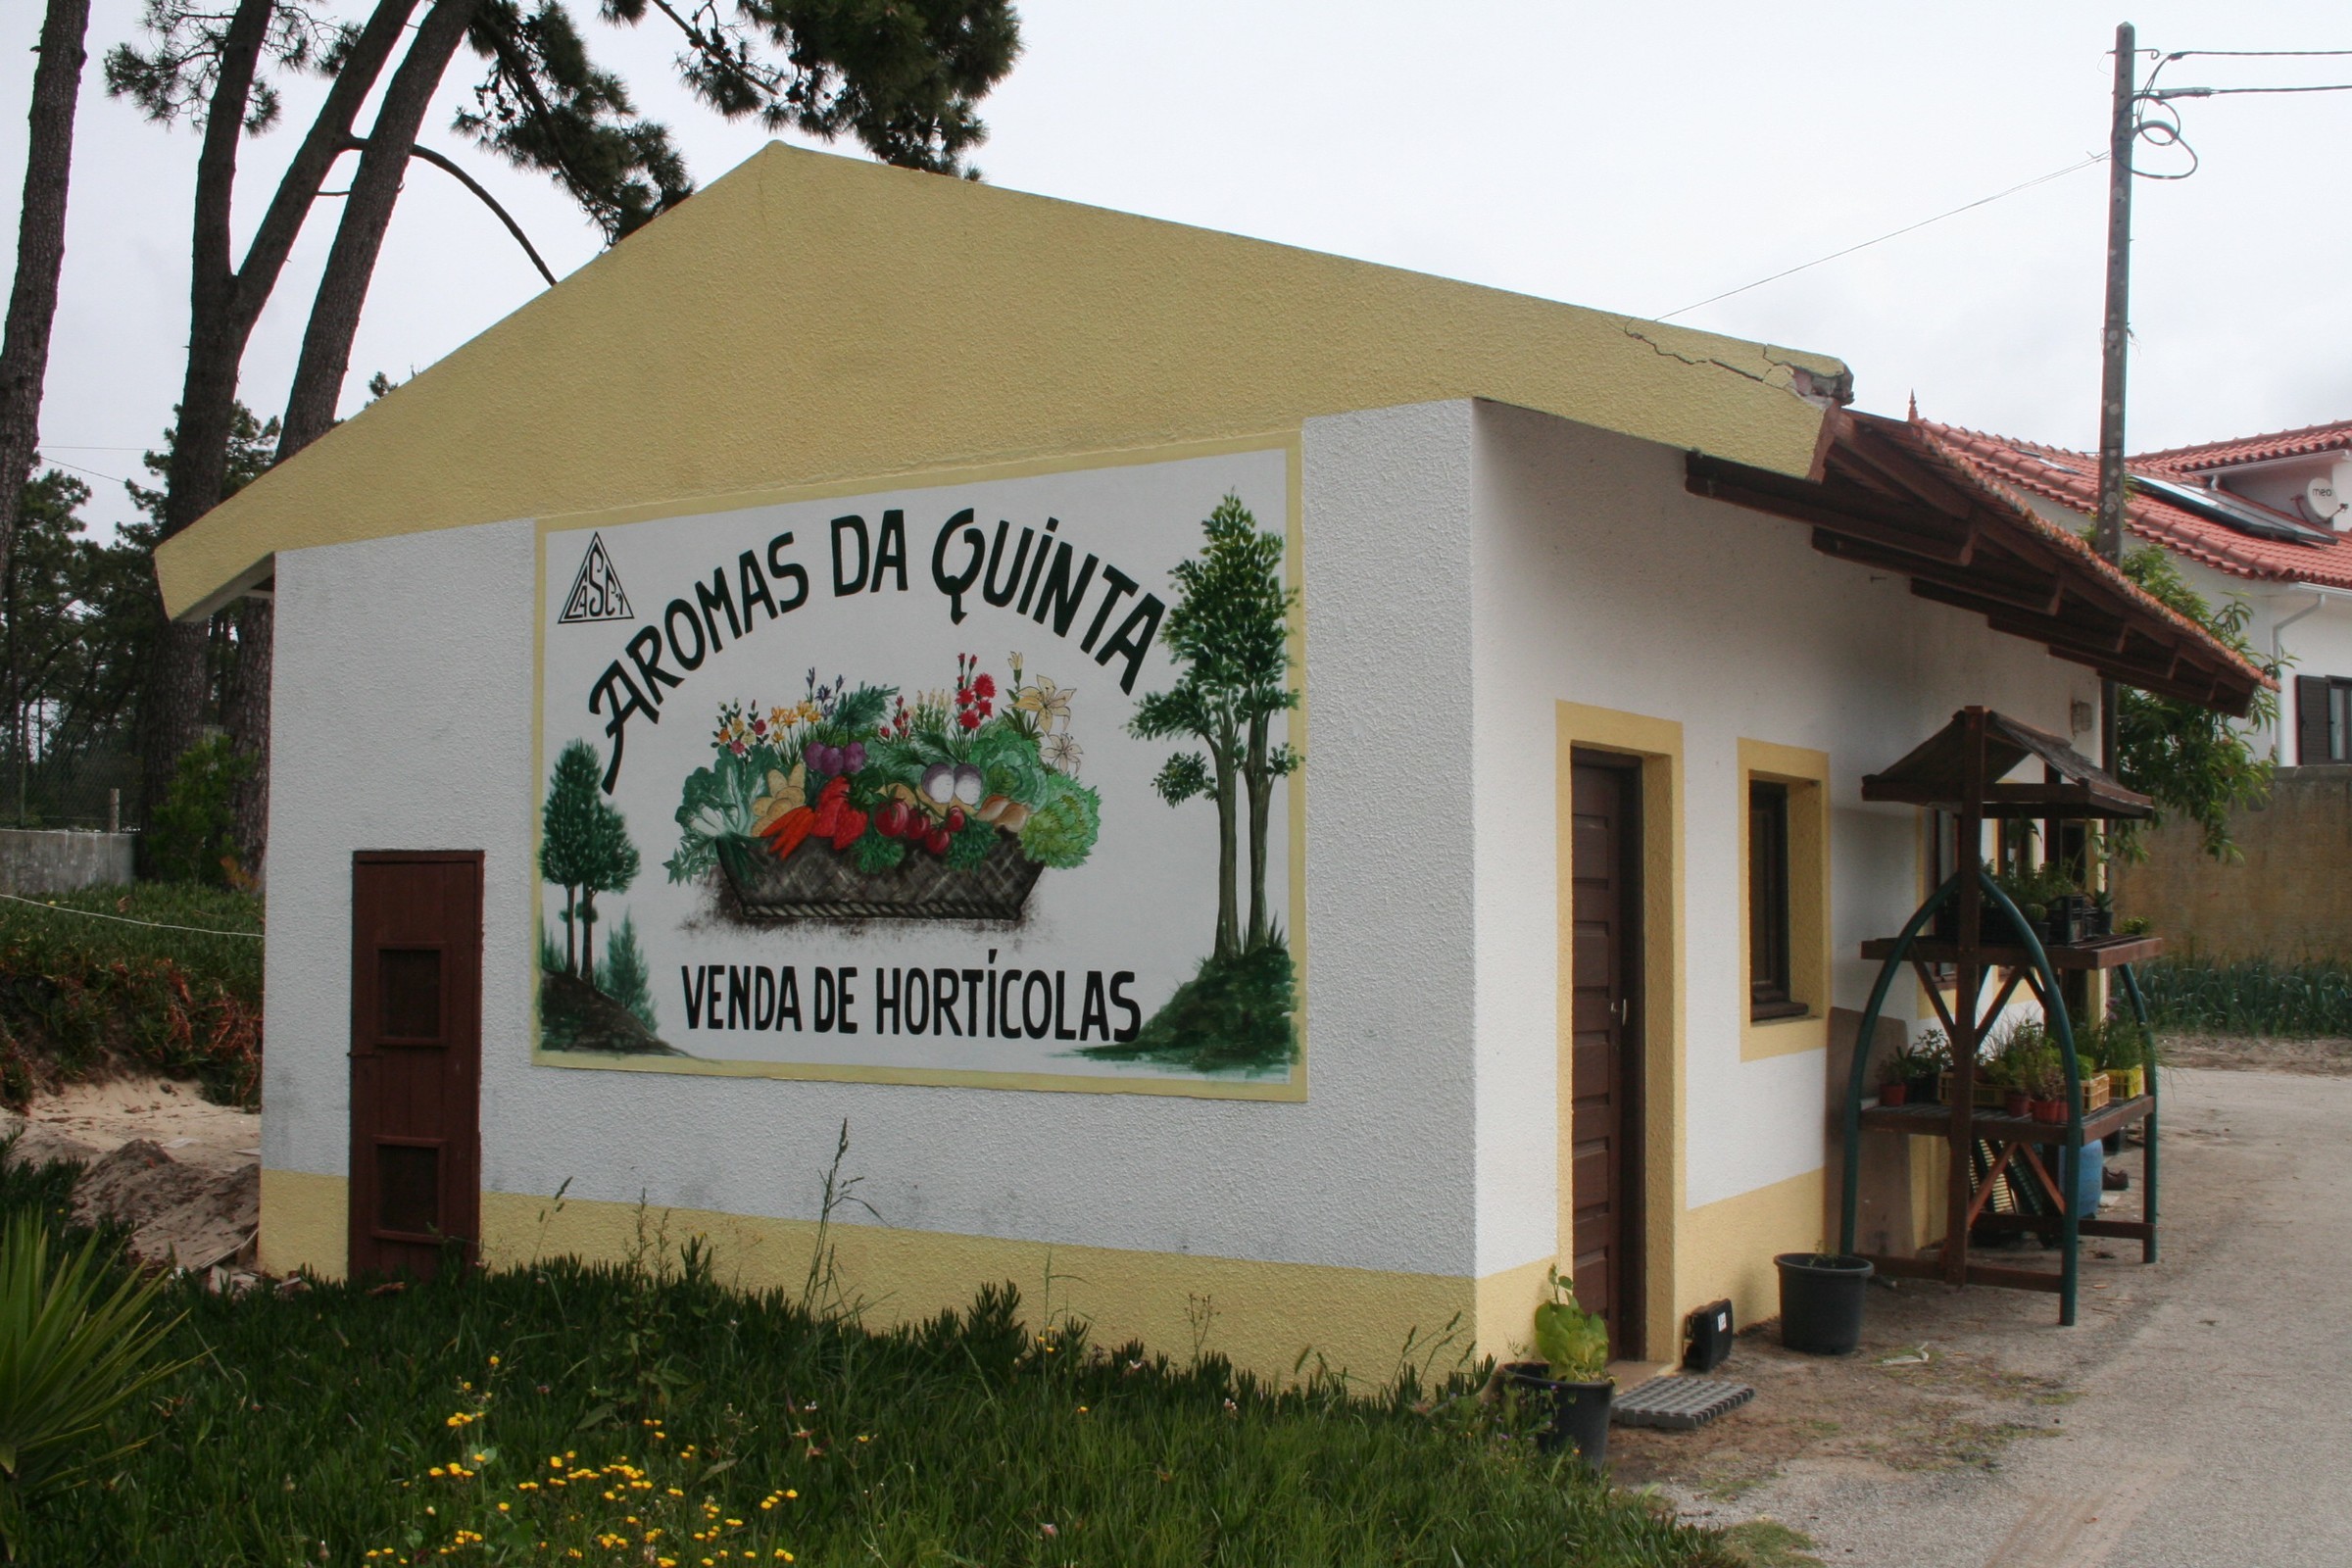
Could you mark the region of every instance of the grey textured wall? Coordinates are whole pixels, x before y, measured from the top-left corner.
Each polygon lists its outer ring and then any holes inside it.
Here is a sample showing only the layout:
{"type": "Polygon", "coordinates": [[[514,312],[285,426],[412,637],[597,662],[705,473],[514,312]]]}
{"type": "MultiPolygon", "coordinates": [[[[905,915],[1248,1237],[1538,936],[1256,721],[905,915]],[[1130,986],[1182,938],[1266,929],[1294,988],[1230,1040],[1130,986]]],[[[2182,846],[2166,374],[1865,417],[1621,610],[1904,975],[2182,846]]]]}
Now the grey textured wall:
{"type": "Polygon", "coordinates": [[[0,830],[0,891],[24,896],[64,892],[90,886],[127,884],[133,879],[133,835],[91,832],[35,830],[0,830]]]}

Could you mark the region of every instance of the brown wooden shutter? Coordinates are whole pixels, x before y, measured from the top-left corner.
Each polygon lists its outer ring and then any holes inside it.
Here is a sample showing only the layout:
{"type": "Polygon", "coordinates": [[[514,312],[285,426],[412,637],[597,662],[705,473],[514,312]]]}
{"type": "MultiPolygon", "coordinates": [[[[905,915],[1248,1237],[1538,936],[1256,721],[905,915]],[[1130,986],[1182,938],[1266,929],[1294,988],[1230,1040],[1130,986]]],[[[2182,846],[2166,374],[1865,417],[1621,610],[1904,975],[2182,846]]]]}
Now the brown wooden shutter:
{"type": "Polygon", "coordinates": [[[2297,760],[2302,766],[2329,763],[2329,680],[2324,676],[2299,675],[2295,679],[2297,760]]]}

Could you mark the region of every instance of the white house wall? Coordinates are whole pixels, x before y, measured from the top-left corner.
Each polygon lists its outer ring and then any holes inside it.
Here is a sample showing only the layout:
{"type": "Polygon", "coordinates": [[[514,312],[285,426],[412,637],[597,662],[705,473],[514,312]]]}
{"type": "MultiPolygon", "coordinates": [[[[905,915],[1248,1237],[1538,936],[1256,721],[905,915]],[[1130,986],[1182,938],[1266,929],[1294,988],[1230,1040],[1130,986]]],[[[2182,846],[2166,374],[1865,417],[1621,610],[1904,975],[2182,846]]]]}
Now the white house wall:
{"type": "Polygon", "coordinates": [[[279,557],[265,1159],[270,1169],[343,1177],[347,1163],[351,855],[361,849],[479,849],[486,853],[481,1171],[484,1192],[659,1205],[807,1220],[817,1216],[818,1180],[846,1119],[861,1192],[893,1229],[1463,1277],[1472,1269],[1471,1176],[1471,841],[1466,814],[1434,808],[1426,785],[1449,766],[1468,784],[1470,421],[1460,403],[1321,423],[1303,446],[1308,822],[1307,1099],[1295,1103],[582,1071],[531,1065],[526,1038],[535,963],[525,898],[531,878],[533,524],[522,521],[304,550],[279,557]]]}
{"type": "MultiPolygon", "coordinates": [[[[1966,613],[1913,597],[1905,580],[1875,575],[1813,552],[1803,525],[1687,494],[1682,453],[1509,407],[1475,405],[1476,597],[1472,698],[1476,713],[1479,1270],[1486,1275],[1553,1253],[1557,1216],[1558,907],[1553,702],[1560,700],[1679,722],[1684,734],[1685,1087],[1683,1201],[1691,1210],[1824,1167],[1825,1055],[1818,1050],[1742,1061],[1741,790],[1738,746],[1741,737],[1828,753],[1831,762],[1833,1004],[1859,1010],[1876,973],[1856,956],[1862,940],[1895,931],[1919,900],[1918,813],[1859,801],[1859,778],[1893,761],[1969,704],[1984,704],[2066,735],[2074,701],[2096,701],[2096,677],[1966,613]]],[[[1916,988],[1896,989],[1893,1013],[1907,1016],[1916,988]]]]}

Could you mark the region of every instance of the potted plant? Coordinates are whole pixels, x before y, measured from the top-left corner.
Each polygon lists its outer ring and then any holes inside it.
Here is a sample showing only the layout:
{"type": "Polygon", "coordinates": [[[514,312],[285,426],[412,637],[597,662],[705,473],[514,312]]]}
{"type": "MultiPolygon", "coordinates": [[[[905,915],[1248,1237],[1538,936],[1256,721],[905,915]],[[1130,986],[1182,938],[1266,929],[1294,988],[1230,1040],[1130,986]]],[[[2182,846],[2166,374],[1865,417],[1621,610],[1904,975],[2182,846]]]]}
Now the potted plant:
{"type": "Polygon", "coordinates": [[[1849,1354],[1859,1346],[1865,1288],[1875,1269],[1869,1259],[1857,1255],[1821,1252],[1789,1252],[1775,1257],[1780,1286],[1781,1331],[1784,1347],[1802,1353],[1838,1355],[1849,1354]]]}
{"type": "Polygon", "coordinates": [[[1912,1079],[1918,1071],[1911,1047],[1906,1043],[1888,1054],[1880,1065],[1879,1101],[1883,1106],[1897,1107],[1907,1103],[1912,1079]]]}
{"type": "Polygon", "coordinates": [[[1910,1103],[1931,1104],[1940,1102],[1938,1092],[1942,1074],[1951,1062],[1949,1041],[1939,1029],[1930,1028],[1924,1032],[1909,1052],[1912,1073],[1907,1097],[1910,1103]]]}
{"type": "Polygon", "coordinates": [[[2116,918],[2112,893],[2107,888],[2101,888],[2091,895],[2092,908],[2092,934],[2101,938],[2113,935],[2116,929],[2116,918]]]}
{"type": "Polygon", "coordinates": [[[2035,1121],[2047,1124],[2062,1124],[2068,1120],[2067,1087],[2064,1068],[2055,1051],[2050,1051],[2036,1060],[2029,1090],[2033,1098],[2031,1113],[2035,1121]]]}
{"type": "Polygon", "coordinates": [[[1572,1286],[1554,1267],[1546,1271],[1551,1298],[1537,1306],[1534,1315],[1535,1348],[1542,1360],[1507,1363],[1502,1370],[1509,1386],[1534,1402],[1544,1418],[1536,1433],[1539,1450],[1549,1454],[1571,1445],[1584,1463],[1596,1469],[1604,1463],[1614,1384],[1608,1373],[1609,1348],[1606,1328],[1598,1314],[1584,1309],[1574,1297],[1572,1286]]]}
{"type": "Polygon", "coordinates": [[[2129,1099],[2145,1094],[2150,1042],[2134,1021],[2116,1019],[2108,1022],[2102,1034],[2111,1092],[2115,1097],[2129,1099]]]}

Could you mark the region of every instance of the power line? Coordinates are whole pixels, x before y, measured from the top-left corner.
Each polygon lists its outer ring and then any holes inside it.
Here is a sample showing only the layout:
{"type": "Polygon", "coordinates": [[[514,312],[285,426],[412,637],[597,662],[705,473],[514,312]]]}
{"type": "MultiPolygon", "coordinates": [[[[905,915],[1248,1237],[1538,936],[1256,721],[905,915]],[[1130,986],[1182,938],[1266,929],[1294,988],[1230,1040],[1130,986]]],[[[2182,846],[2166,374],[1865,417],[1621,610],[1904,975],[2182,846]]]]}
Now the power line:
{"type": "Polygon", "coordinates": [[[2337,50],[2188,50],[2163,51],[2164,59],[2176,59],[2197,57],[2243,58],[2352,57],[2352,49],[2337,50]]]}
{"type": "Polygon", "coordinates": [[[2104,162],[2108,155],[2101,153],[2071,165],[1870,239],[1685,306],[1651,318],[1660,322],[1852,254],[2104,162]]]}

